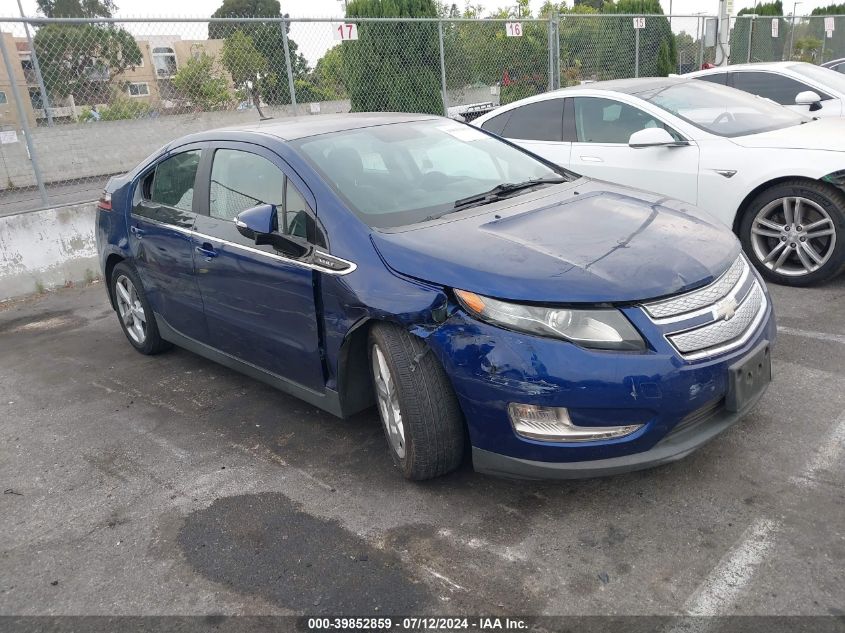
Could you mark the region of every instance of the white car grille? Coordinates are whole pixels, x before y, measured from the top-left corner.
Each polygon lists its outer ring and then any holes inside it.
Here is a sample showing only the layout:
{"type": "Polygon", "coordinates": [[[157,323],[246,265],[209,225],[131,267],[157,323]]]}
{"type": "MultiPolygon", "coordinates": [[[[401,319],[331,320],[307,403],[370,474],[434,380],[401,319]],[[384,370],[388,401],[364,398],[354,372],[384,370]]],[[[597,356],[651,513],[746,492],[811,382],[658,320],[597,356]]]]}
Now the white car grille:
{"type": "Polygon", "coordinates": [[[714,282],[703,288],[671,298],[643,305],[644,309],[655,324],[664,326],[664,335],[671,345],[687,360],[694,360],[726,352],[745,344],[756,331],[765,315],[768,306],[765,291],[741,254],[728,270],[714,282]]]}

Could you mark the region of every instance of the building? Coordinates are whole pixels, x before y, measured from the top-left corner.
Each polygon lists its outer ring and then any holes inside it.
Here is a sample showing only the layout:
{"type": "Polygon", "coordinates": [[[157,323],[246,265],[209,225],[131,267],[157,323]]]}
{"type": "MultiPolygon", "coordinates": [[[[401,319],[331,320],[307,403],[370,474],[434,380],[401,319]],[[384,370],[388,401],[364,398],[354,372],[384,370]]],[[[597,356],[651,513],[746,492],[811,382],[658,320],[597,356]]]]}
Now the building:
{"type": "MultiPolygon", "coordinates": [[[[220,59],[222,55],[223,40],[183,40],[179,35],[154,35],[135,38],[142,55],[141,64],[130,68],[112,78],[106,72],[101,79],[124,92],[127,98],[142,102],[159,111],[176,111],[191,106],[182,101],[173,86],[173,77],[188,60],[205,52],[220,59]]],[[[14,81],[23,100],[27,118],[30,125],[46,125],[47,116],[42,99],[28,41],[25,37],[16,37],[9,33],[0,33],[10,54],[17,53],[14,81]]],[[[50,111],[55,122],[64,123],[77,121],[89,111],[92,106],[105,106],[105,100],[91,96],[87,98],[73,95],[67,98],[50,103],[50,111]]],[[[21,120],[11,92],[11,82],[4,64],[0,64],[0,129],[16,129],[20,127],[21,120]]],[[[235,87],[229,78],[230,90],[234,101],[235,87]]]]}

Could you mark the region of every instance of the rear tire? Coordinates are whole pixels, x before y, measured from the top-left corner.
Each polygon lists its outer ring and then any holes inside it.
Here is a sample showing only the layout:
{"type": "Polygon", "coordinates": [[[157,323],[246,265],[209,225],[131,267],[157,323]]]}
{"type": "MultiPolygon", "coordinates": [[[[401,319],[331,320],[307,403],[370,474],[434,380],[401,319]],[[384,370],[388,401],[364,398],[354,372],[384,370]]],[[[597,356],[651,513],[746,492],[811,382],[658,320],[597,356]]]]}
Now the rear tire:
{"type": "Polygon", "coordinates": [[[741,242],[748,257],[765,278],[775,283],[792,286],[806,286],[826,281],[840,273],[845,265],[845,194],[831,185],[820,182],[796,179],[773,186],[759,194],[751,203],[743,216],[739,230],[741,242]]]}
{"type": "Polygon", "coordinates": [[[393,460],[408,480],[424,480],[443,475],[457,468],[462,462],[464,451],[464,431],[463,418],[456,396],[442,367],[425,342],[400,327],[379,323],[371,329],[368,348],[371,371],[380,416],[393,460]]]}
{"type": "Polygon", "coordinates": [[[171,344],[160,337],[153,310],[146,297],[141,281],[134,268],[126,262],[120,262],[113,268],[110,279],[111,290],[115,308],[122,328],[128,340],[136,350],[145,355],[154,355],[171,348],[171,344]]]}

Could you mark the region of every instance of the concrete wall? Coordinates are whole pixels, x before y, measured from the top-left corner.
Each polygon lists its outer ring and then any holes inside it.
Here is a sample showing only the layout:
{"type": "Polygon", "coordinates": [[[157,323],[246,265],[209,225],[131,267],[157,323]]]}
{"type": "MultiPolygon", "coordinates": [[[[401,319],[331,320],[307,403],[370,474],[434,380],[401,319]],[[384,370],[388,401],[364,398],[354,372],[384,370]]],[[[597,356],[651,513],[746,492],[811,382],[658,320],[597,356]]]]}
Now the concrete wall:
{"type": "Polygon", "coordinates": [[[92,279],[99,274],[99,268],[94,234],[95,204],[89,203],[9,216],[0,217],[0,301],[63,286],[70,282],[79,282],[92,279]]]}

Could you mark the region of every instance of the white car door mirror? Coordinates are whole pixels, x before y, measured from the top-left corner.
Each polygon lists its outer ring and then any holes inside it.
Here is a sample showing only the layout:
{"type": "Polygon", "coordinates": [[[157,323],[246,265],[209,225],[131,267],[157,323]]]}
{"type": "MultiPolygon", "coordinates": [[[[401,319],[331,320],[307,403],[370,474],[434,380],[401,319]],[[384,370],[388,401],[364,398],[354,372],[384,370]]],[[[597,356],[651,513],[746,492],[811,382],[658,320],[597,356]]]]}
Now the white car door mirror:
{"type": "Polygon", "coordinates": [[[638,131],[632,134],[629,139],[629,147],[637,149],[652,147],[669,147],[681,145],[685,145],[686,143],[677,141],[663,128],[656,127],[652,128],[646,128],[638,131]]]}
{"type": "Polygon", "coordinates": [[[819,94],[814,91],[802,91],[795,97],[795,104],[801,106],[809,106],[812,112],[821,108],[821,98],[819,94]]]}

